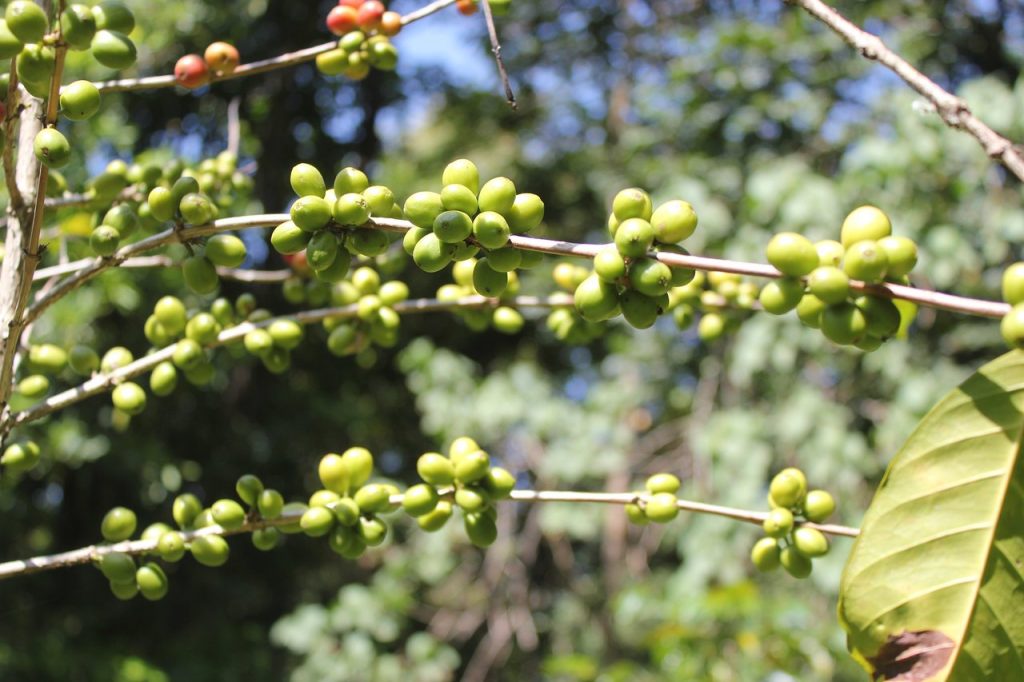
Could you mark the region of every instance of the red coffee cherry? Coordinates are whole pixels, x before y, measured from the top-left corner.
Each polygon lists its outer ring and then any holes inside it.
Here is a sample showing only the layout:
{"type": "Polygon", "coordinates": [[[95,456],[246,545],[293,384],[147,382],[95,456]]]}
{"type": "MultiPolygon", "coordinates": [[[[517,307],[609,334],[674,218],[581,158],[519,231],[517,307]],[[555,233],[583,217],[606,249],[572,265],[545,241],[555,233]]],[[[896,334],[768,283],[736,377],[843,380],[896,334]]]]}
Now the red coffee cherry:
{"type": "Polygon", "coordinates": [[[196,54],[190,54],[182,57],[178,60],[175,66],[174,71],[175,78],[178,84],[189,89],[196,89],[208,83],[209,79],[209,68],[205,60],[200,56],[196,54]]]}

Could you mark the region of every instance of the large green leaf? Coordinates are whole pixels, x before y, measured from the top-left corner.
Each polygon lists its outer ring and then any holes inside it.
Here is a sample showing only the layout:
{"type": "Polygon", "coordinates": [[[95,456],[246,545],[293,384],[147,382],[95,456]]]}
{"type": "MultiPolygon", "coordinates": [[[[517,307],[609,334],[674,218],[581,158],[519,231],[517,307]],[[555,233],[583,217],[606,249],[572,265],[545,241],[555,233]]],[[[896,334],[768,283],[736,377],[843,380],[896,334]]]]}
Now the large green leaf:
{"type": "Polygon", "coordinates": [[[867,512],[842,577],[839,611],[851,651],[877,679],[917,681],[1024,681],[1024,459],[1020,453],[1024,431],[1024,352],[1013,351],[988,364],[939,402],[925,417],[892,462],[867,512]]]}

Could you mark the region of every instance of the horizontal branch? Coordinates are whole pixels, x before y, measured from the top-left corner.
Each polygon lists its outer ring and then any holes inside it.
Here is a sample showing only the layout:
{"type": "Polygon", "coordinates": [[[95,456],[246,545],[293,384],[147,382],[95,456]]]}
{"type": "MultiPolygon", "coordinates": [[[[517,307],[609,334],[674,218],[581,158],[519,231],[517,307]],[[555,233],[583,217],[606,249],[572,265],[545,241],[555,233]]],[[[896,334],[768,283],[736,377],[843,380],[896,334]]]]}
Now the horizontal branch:
{"type": "Polygon", "coordinates": [[[989,156],[999,161],[1020,180],[1024,182],[1024,156],[1010,140],[996,132],[972,113],[964,100],[952,94],[927,77],[903,58],[886,46],[879,37],[864,30],[841,15],[838,11],[820,0],[786,0],[799,6],[824,24],[867,59],[876,61],[890,69],[906,83],[929,101],[945,124],[952,128],[964,131],[975,138],[989,156]]]}
{"type": "MultiPolygon", "coordinates": [[[[269,270],[261,270],[232,268],[217,266],[217,273],[223,279],[253,283],[280,283],[296,275],[292,269],[269,270]]],[[[126,259],[120,263],[120,267],[138,269],[176,267],[181,266],[182,262],[163,255],[133,257],[126,259]]],[[[90,266],[96,259],[89,258],[57,265],[37,270],[33,278],[38,281],[78,272],[90,266]]]]}
{"type": "MultiPolygon", "coordinates": [[[[337,39],[319,45],[261,60],[239,65],[233,72],[218,75],[210,73],[210,83],[256,75],[292,66],[314,60],[318,55],[335,49],[338,45],[337,39]]],[[[177,84],[173,74],[103,81],[94,83],[101,92],[119,92],[149,90],[173,87],[177,84]]],[[[428,16],[450,5],[454,4],[456,0],[437,0],[419,9],[403,16],[402,21],[403,26],[428,16]]]]}
{"type": "MultiPolygon", "coordinates": [[[[209,225],[166,230],[121,248],[113,256],[81,260],[66,266],[78,268],[75,274],[58,283],[48,294],[39,297],[25,313],[27,323],[35,320],[50,305],[104,271],[120,265],[130,257],[174,243],[186,241],[221,232],[244,229],[274,227],[290,218],[289,214],[261,214],[215,220],[209,225]]],[[[1003,302],[965,297],[892,283],[870,284],[852,279],[849,286],[852,290],[892,299],[902,299],[928,307],[990,318],[1002,318],[1011,307],[1003,302]]],[[[765,264],[663,252],[652,253],[648,255],[672,266],[704,271],[718,271],[763,278],[779,278],[783,275],[772,266],[765,264]]],[[[509,243],[511,247],[556,255],[587,258],[593,258],[606,244],[584,244],[512,234],[509,243]]],[[[415,226],[406,220],[374,218],[367,225],[381,230],[403,234],[415,226]]]]}
{"type": "MultiPolygon", "coordinates": [[[[14,428],[42,418],[92,396],[113,390],[118,384],[150,371],[160,363],[171,359],[177,347],[175,343],[146,355],[108,373],[95,375],[79,385],[51,396],[31,407],[11,415],[0,424],[0,435],[4,435],[14,428]]],[[[572,297],[567,295],[555,295],[550,297],[518,296],[504,299],[470,296],[451,301],[432,299],[415,299],[397,303],[391,307],[399,314],[413,314],[504,306],[520,308],[538,308],[567,307],[572,305],[572,297]]],[[[327,318],[350,319],[358,315],[358,303],[345,306],[308,310],[266,319],[256,323],[244,322],[221,332],[216,340],[206,347],[214,348],[243,339],[250,331],[268,327],[276,321],[290,319],[306,325],[322,321],[327,318]]]]}
{"type": "MultiPolygon", "coordinates": [[[[0,563],[0,580],[46,571],[95,562],[105,554],[118,553],[137,555],[155,552],[158,540],[135,540],[108,544],[92,545],[61,553],[0,563]]],[[[563,491],[512,490],[510,500],[521,502],[592,503],[620,505],[643,503],[648,495],[632,493],[607,493],[563,491]]],[[[293,523],[301,518],[302,512],[284,513],[274,520],[255,518],[236,528],[226,529],[218,525],[210,525],[197,530],[181,531],[185,543],[209,535],[230,536],[293,523]]],[[[769,513],[721,506],[680,499],[676,502],[679,510],[725,517],[760,525],[769,513]]],[[[840,525],[799,522],[797,524],[836,536],[857,537],[859,529],[840,525]]],[[[401,504],[404,495],[398,494],[390,497],[391,504],[401,504]]]]}

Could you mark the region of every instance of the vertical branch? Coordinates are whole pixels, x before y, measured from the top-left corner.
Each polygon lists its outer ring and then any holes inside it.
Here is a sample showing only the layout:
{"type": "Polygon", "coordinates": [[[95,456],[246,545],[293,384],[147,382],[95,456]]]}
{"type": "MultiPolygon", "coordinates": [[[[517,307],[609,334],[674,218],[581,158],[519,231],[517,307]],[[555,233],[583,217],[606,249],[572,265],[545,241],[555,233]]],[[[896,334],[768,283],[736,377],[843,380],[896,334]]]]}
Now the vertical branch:
{"type": "MultiPolygon", "coordinates": [[[[26,325],[23,314],[29,299],[34,273],[41,257],[39,243],[44,210],[45,190],[48,179],[48,168],[37,159],[34,152],[34,138],[44,126],[53,126],[57,120],[59,93],[67,47],[63,42],[59,22],[57,22],[55,60],[45,111],[41,100],[24,93],[22,97],[25,104],[19,114],[20,124],[15,177],[15,185],[22,198],[22,206],[15,207],[13,201],[8,210],[6,256],[0,268],[0,415],[7,414],[13,380],[15,355],[18,351],[19,341],[26,325]]],[[[64,8],[65,0],[59,0],[56,9],[58,17],[64,8]]]]}
{"type": "Polygon", "coordinates": [[[481,0],[484,16],[492,49],[502,83],[504,88],[506,99],[513,110],[517,109],[517,104],[501,54],[501,47],[497,34],[490,5],[488,0],[481,0]]]}

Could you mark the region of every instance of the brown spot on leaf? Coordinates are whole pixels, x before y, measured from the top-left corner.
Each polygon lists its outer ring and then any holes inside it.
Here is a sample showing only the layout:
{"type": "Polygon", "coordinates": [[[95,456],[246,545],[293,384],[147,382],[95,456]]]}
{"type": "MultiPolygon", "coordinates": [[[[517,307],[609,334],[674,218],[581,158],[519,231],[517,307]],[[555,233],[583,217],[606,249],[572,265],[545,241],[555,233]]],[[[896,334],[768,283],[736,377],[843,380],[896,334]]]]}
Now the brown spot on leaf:
{"type": "Polygon", "coordinates": [[[896,682],[919,682],[928,679],[944,667],[955,649],[955,643],[946,635],[937,631],[918,631],[891,635],[875,656],[868,659],[875,670],[875,679],[896,682]]]}

